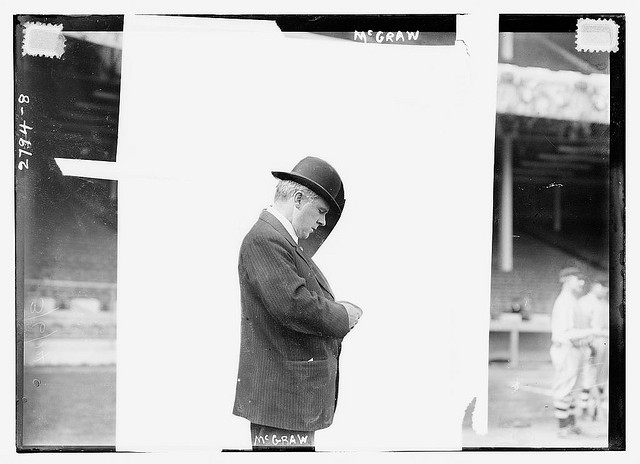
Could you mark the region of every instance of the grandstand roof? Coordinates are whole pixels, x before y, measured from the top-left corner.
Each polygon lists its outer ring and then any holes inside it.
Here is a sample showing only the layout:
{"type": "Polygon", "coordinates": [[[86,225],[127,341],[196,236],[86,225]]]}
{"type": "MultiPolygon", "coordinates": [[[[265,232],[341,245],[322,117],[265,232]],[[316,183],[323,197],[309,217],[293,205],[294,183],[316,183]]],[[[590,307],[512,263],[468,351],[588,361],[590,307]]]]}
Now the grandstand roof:
{"type": "Polygon", "coordinates": [[[609,53],[601,53],[580,52],[576,50],[575,33],[514,32],[516,33],[501,33],[499,63],[508,63],[522,67],[540,67],[556,71],[573,71],[585,74],[609,74],[609,53]]]}

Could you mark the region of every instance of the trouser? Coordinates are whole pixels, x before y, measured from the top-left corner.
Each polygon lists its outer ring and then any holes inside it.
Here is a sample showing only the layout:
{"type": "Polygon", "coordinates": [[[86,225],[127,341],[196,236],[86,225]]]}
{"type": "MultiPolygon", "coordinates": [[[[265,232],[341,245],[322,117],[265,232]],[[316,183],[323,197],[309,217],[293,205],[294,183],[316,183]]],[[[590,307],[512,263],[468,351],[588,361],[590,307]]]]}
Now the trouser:
{"type": "Polygon", "coordinates": [[[601,337],[593,340],[591,344],[591,354],[585,366],[585,373],[583,385],[583,391],[581,395],[581,407],[585,409],[591,415],[596,416],[596,408],[601,408],[607,401],[608,385],[609,349],[608,342],[608,338],[601,337]]]}
{"type": "Polygon", "coordinates": [[[251,423],[250,427],[252,447],[254,451],[315,451],[314,440],[314,431],[295,431],[287,430],[251,423]]]}
{"type": "Polygon", "coordinates": [[[608,386],[609,368],[609,338],[598,338],[593,341],[594,355],[592,359],[595,373],[595,386],[604,389],[608,386]]]}
{"type": "Polygon", "coordinates": [[[567,343],[554,343],[551,348],[550,353],[555,372],[554,376],[553,395],[554,415],[559,421],[561,427],[571,424],[575,421],[575,409],[577,401],[577,396],[579,392],[579,382],[587,355],[587,348],[579,347],[575,347],[571,344],[567,343]]]}

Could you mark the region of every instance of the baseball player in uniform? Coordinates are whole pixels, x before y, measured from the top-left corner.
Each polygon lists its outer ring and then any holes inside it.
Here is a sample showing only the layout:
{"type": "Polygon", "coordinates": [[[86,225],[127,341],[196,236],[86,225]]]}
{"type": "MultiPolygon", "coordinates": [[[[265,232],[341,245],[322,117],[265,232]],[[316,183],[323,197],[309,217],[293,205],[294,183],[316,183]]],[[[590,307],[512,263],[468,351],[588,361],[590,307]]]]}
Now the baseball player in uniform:
{"type": "Polygon", "coordinates": [[[593,337],[590,343],[591,352],[586,364],[582,396],[584,414],[594,419],[606,417],[607,401],[609,346],[609,302],[608,275],[603,273],[594,278],[588,293],[579,299],[580,312],[589,319],[589,324],[594,332],[593,337]]]}
{"type": "Polygon", "coordinates": [[[560,438],[573,434],[580,434],[581,430],[576,423],[576,407],[579,399],[580,383],[583,368],[590,352],[588,344],[592,337],[593,331],[589,326],[589,320],[581,315],[579,307],[579,299],[582,295],[585,282],[584,274],[577,267],[568,267],[560,271],[561,292],[554,302],[551,319],[552,343],[550,354],[554,369],[553,401],[555,416],[558,420],[560,438]]]}

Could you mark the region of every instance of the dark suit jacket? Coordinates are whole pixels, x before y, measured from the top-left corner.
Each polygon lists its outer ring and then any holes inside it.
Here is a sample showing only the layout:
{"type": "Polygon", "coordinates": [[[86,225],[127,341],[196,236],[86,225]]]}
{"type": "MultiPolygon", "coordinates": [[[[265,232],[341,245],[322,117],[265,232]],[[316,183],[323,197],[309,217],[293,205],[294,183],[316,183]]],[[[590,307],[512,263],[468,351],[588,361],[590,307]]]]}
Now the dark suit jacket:
{"type": "Polygon", "coordinates": [[[311,431],[328,427],[332,423],[337,397],[337,383],[338,361],[341,340],[349,331],[348,315],[344,306],[335,302],[328,283],[313,261],[305,255],[278,220],[270,213],[263,211],[259,219],[244,239],[241,247],[238,266],[241,294],[241,345],[234,414],[246,418],[254,423],[290,430],[311,431]]]}

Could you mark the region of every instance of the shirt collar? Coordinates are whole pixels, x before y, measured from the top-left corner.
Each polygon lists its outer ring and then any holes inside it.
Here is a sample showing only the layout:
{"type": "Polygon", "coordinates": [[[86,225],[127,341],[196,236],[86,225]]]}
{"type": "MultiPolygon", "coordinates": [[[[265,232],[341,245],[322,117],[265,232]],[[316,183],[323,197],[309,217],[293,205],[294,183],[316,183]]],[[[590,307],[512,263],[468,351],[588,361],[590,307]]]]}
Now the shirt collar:
{"type": "Polygon", "coordinates": [[[272,206],[269,206],[266,210],[274,216],[283,226],[292,237],[296,244],[298,244],[298,238],[292,225],[290,221],[287,219],[276,209],[272,206]]]}

